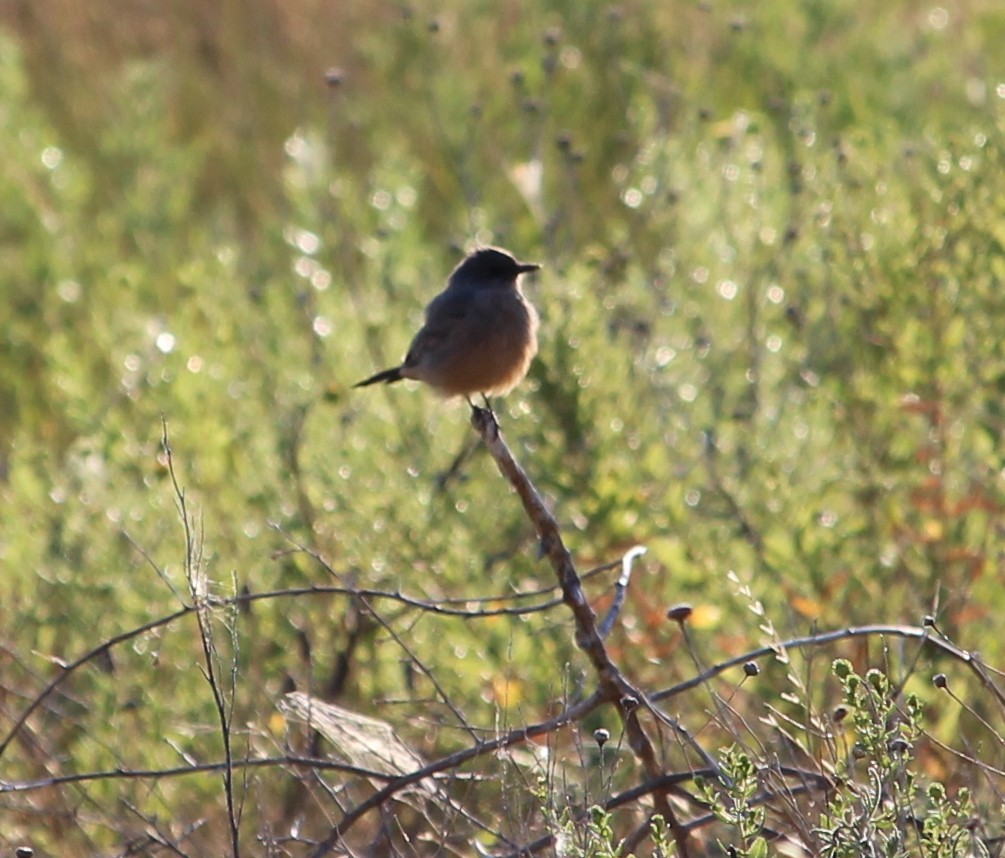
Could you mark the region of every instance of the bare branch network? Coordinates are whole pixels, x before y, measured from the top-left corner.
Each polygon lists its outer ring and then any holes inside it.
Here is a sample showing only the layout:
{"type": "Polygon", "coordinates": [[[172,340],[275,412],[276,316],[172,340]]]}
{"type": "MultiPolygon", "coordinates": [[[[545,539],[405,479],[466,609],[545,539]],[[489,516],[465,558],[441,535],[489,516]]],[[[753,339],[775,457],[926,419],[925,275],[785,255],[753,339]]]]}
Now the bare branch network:
{"type": "MultiPolygon", "coordinates": [[[[771,662],[789,663],[789,654],[857,639],[900,640],[915,646],[896,697],[924,654],[961,664],[975,679],[1000,717],[1005,708],[1000,674],[941,635],[933,618],[920,625],[875,625],[845,628],[770,643],[703,669],[686,631],[688,609],[671,610],[669,617],[680,624],[697,668],[688,679],[663,688],[642,688],[615,663],[604,641],[617,623],[640,548],[631,549],[623,558],[580,575],[556,521],[504,441],[493,413],[474,408],[471,422],[501,473],[517,493],[557,582],[536,592],[433,601],[394,591],[339,584],[302,587],[221,597],[210,594],[201,555],[201,530],[176,479],[165,429],[164,446],[184,531],[187,598],[180,609],[111,637],[68,663],[15,713],[7,702],[4,713],[11,722],[0,742],[0,758],[10,758],[15,743],[30,748],[38,743],[35,719],[55,706],[72,676],[140,637],[193,618],[203,653],[202,671],[215,710],[222,758],[163,767],[66,772],[22,780],[0,780],[0,796],[18,813],[44,813],[31,799],[104,782],[147,782],[152,790],[176,778],[220,777],[226,845],[233,856],[265,847],[270,855],[399,855],[403,850],[520,856],[566,850],[565,840],[593,826],[597,811],[619,814],[622,847],[685,857],[704,854],[703,842],[724,823],[722,808],[709,796],[738,789],[736,770],[723,766],[720,750],[724,739],[748,750],[755,761],[754,789],[744,807],[766,813],[759,826],[767,837],[788,843],[792,854],[814,854],[813,832],[805,822],[807,805],[822,805],[836,788],[836,765],[842,754],[835,717],[818,715],[797,726],[768,703],[761,733],[743,721],[711,681],[736,670],[735,692],[771,662]],[[383,629],[431,685],[466,739],[466,746],[428,762],[406,741],[403,726],[295,690],[271,701],[287,727],[279,747],[266,726],[241,719],[237,691],[241,681],[237,628],[243,611],[255,602],[339,596],[383,629]],[[473,725],[382,612],[389,604],[399,613],[481,620],[499,616],[530,617],[564,607],[571,618],[574,641],[589,665],[593,685],[568,696],[551,717],[509,729],[473,725]],[[294,801],[268,826],[249,831],[245,809],[256,778],[270,772],[311,797],[294,801]],[[515,825],[485,817],[475,796],[484,786],[498,782],[500,767],[511,771],[512,791],[526,790],[534,799],[515,825]],[[599,621],[583,588],[583,581],[619,569],[608,614],[599,621]],[[667,704],[692,692],[705,693],[712,706],[701,724],[687,725],[667,704]],[[601,788],[570,784],[555,757],[579,754],[586,784],[593,769],[601,788]],[[621,735],[587,726],[605,706],[617,713],[621,735]],[[825,752],[808,752],[798,730],[814,735],[825,752]],[[227,647],[216,643],[220,629],[227,631],[227,647]]],[[[164,848],[186,855],[206,819],[165,823],[134,810],[147,832],[127,847],[130,854],[152,854],[164,848]]],[[[940,749],[993,781],[1005,775],[971,750],[940,749]]],[[[334,578],[338,572],[316,551],[297,544],[334,578]]],[[[945,674],[938,674],[933,685],[953,697],[945,674]]],[[[986,844],[996,838],[974,825],[986,844]]],[[[1000,733],[984,719],[990,734],[1003,741],[1000,733]]]]}

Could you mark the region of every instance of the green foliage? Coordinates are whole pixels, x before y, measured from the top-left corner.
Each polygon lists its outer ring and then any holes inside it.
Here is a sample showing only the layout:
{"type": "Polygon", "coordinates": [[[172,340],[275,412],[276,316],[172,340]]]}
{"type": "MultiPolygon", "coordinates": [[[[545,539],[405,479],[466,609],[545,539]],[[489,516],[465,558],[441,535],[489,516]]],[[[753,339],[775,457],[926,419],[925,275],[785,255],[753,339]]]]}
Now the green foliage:
{"type": "Polygon", "coordinates": [[[764,858],[767,854],[767,843],[763,835],[765,816],[765,807],[755,801],[759,790],[759,780],[757,767],[753,759],[738,747],[734,746],[721,751],[721,781],[727,786],[722,790],[718,790],[702,778],[697,783],[698,791],[718,820],[735,830],[740,842],[731,847],[731,853],[741,858],[764,858]]]}
{"type": "MultiPolygon", "coordinates": [[[[634,858],[634,853],[626,854],[624,850],[624,840],[618,838],[613,827],[613,816],[598,805],[592,805],[578,816],[567,806],[557,813],[546,788],[539,789],[538,797],[542,802],[546,814],[550,816],[548,827],[554,839],[556,853],[571,858],[634,858]]],[[[652,855],[656,858],[669,858],[677,854],[676,845],[662,816],[657,814],[652,817],[650,826],[652,837],[652,855]]]]}
{"type": "Polygon", "coordinates": [[[616,839],[611,823],[611,816],[601,808],[595,805],[587,810],[585,824],[574,820],[567,812],[554,823],[556,847],[560,854],[567,855],[571,858],[625,858],[623,847],[616,839]]]}
{"type": "MultiPolygon", "coordinates": [[[[884,672],[874,669],[858,675],[848,660],[838,659],[833,664],[833,674],[838,678],[842,692],[841,728],[849,737],[846,755],[836,760],[824,809],[805,810],[800,824],[811,823],[804,833],[803,849],[828,858],[854,858],[865,855],[929,858],[960,858],[991,853],[974,831],[984,825],[968,787],[961,787],[952,796],[943,782],[926,779],[919,764],[919,743],[923,736],[925,709],[917,695],[900,696],[884,672]]],[[[777,820],[767,824],[769,807],[785,816],[779,805],[796,798],[783,788],[779,794],[771,794],[772,772],[778,761],[735,745],[720,751],[720,775],[714,782],[702,777],[696,779],[697,791],[716,819],[725,825],[731,845],[721,847],[730,855],[760,857],[782,853],[765,835],[780,829],[777,820]]]]}
{"type": "Polygon", "coordinates": [[[837,660],[833,671],[843,684],[844,704],[851,714],[855,738],[849,757],[837,769],[837,786],[816,830],[820,845],[820,854],[829,858],[851,858],[865,854],[896,857],[953,858],[989,855],[987,847],[972,833],[975,811],[969,790],[963,787],[955,797],[950,797],[943,783],[933,782],[923,789],[914,764],[915,744],[922,730],[923,707],[917,696],[910,695],[899,705],[888,678],[878,670],[870,670],[863,678],[854,672],[849,661],[837,660]]]}

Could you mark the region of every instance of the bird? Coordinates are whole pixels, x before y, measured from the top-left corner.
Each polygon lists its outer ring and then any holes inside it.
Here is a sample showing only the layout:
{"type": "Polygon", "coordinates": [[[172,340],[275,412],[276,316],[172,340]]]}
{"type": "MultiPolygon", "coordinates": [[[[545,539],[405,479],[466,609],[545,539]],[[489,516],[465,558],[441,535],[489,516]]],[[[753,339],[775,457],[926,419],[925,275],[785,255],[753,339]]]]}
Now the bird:
{"type": "Polygon", "coordinates": [[[463,395],[472,407],[471,396],[481,394],[488,406],[489,397],[505,395],[523,380],[537,351],[538,314],[520,291],[519,276],[541,269],[539,264],[520,262],[505,249],[484,246],[467,255],[450,274],[445,289],[433,298],[425,309],[423,326],[414,337],[402,364],[377,373],[352,386],[363,387],[379,383],[391,384],[402,379],[422,381],[445,399],[463,395]]]}

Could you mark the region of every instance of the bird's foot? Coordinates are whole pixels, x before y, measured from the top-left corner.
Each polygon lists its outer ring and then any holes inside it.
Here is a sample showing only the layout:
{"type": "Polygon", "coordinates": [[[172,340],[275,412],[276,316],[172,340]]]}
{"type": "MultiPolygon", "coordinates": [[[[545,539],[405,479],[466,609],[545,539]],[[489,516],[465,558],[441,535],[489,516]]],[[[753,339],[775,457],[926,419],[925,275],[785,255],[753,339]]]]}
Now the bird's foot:
{"type": "Polygon", "coordinates": [[[499,434],[499,424],[496,416],[487,397],[483,396],[485,407],[475,405],[468,397],[468,402],[472,410],[471,418],[471,422],[475,429],[487,440],[497,438],[499,434]]]}

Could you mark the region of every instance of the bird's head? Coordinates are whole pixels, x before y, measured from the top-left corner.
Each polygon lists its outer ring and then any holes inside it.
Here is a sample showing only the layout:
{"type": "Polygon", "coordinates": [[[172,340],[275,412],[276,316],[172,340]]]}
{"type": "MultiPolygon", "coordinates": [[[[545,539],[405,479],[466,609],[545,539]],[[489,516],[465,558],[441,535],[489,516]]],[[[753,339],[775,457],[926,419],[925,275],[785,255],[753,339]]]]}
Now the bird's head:
{"type": "Polygon", "coordinates": [[[541,266],[535,263],[521,263],[506,251],[491,247],[478,249],[467,256],[454,270],[450,276],[449,282],[450,286],[459,285],[466,287],[485,287],[514,286],[519,275],[538,270],[541,266]]]}

